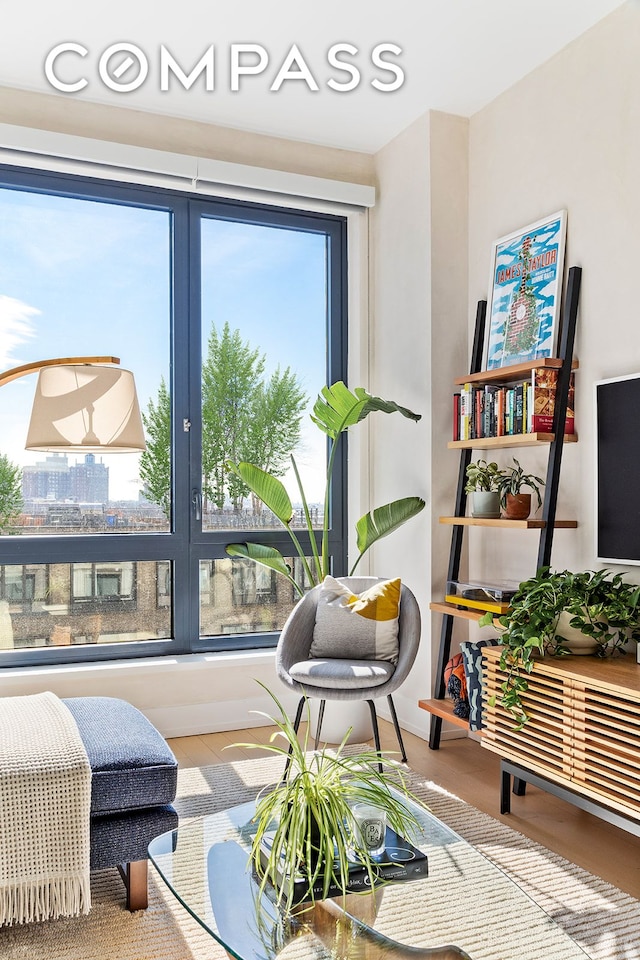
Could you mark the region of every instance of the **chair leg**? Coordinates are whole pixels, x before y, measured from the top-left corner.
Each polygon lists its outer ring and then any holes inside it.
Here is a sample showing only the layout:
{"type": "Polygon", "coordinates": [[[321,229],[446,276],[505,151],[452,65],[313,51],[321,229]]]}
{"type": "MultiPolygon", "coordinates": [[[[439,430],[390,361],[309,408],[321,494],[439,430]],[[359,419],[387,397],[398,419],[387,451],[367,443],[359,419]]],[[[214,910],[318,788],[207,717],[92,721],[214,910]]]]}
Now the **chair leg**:
{"type": "MultiPolygon", "coordinates": [[[[294,721],[294,731],[297,733],[301,720],[305,702],[305,697],[303,696],[299,701],[294,721]]],[[[289,752],[293,752],[291,747],[289,752]]]]}
{"type": "MultiPolygon", "coordinates": [[[[369,705],[372,723],[373,733],[376,752],[380,755],[381,753],[381,748],[375,704],[373,700],[366,700],[369,705]]],[[[378,765],[380,773],[384,772],[382,762],[383,761],[379,760],[378,765]]]]}
{"type": "Polygon", "coordinates": [[[148,905],[148,859],[123,864],[117,866],[125,884],[127,909],[132,912],[139,910],[147,909],[148,905]]]}
{"type": "Polygon", "coordinates": [[[400,728],[398,721],[394,703],[393,702],[391,694],[390,693],[387,697],[389,705],[392,719],[400,749],[402,762],[407,762],[407,758],[405,749],[400,728]]]}
{"type": "Polygon", "coordinates": [[[317,751],[319,747],[320,738],[323,719],[326,702],[323,698],[320,702],[316,731],[315,744],[315,750],[317,751]]]}
{"type": "MultiPolygon", "coordinates": [[[[295,733],[297,733],[301,720],[305,702],[305,697],[303,696],[299,701],[293,725],[295,733]]],[[[291,762],[291,758],[293,750],[293,745],[289,744],[288,754],[283,773],[281,782],[285,782],[291,762]]]]}

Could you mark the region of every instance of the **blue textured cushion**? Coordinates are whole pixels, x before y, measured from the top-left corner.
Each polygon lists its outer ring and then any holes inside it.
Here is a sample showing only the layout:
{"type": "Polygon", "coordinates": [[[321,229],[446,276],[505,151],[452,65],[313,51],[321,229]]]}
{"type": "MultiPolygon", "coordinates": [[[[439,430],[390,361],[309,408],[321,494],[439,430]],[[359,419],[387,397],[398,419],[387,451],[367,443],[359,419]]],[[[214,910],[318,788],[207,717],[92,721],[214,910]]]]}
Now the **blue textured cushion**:
{"type": "Polygon", "coordinates": [[[91,819],[90,858],[91,870],[102,869],[125,863],[146,859],[148,855],[148,844],[157,836],[178,827],[178,815],[171,805],[127,812],[95,815],[91,819]]]}
{"type": "Polygon", "coordinates": [[[175,798],[177,784],[177,762],[172,752],[161,735],[139,710],[121,699],[105,697],[81,697],[63,700],[76,722],[88,756],[92,771],[91,814],[119,812],[168,804],[175,798]]]}
{"type": "Polygon", "coordinates": [[[461,642],[460,647],[462,655],[467,685],[467,695],[469,706],[469,730],[477,731],[483,728],[482,717],[482,648],[486,646],[493,646],[501,644],[499,639],[488,639],[474,642],[461,642]]]}

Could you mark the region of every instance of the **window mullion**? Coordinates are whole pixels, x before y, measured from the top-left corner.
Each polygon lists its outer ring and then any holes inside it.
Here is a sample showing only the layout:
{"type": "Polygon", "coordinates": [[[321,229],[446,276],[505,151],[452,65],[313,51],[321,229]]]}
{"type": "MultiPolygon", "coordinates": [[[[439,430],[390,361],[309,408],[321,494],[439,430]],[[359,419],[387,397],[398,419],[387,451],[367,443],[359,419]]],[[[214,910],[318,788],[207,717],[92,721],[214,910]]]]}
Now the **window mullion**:
{"type": "MultiPolygon", "coordinates": [[[[194,507],[193,492],[201,496],[203,431],[201,405],[202,355],[207,348],[206,331],[223,320],[210,309],[230,271],[214,263],[233,246],[204,250],[202,222],[221,224],[232,229],[219,235],[222,242],[238,227],[270,236],[264,248],[264,278],[255,273],[249,283],[242,278],[258,260],[244,259],[241,246],[231,272],[237,269],[239,294],[262,282],[267,296],[256,303],[258,316],[270,295],[282,310],[282,332],[277,318],[243,326],[243,304],[224,315],[253,347],[270,352],[267,366],[281,361],[274,342],[293,344],[285,362],[296,374],[311,354],[321,358],[327,350],[327,381],[346,380],[346,220],[340,217],[245,201],[207,199],[175,191],[103,182],[71,176],[12,170],[0,184],[10,209],[25,194],[25,216],[37,220],[42,200],[43,225],[49,214],[83,226],[86,235],[94,223],[112,227],[103,235],[120,268],[110,281],[108,259],[93,268],[91,244],[68,244],[86,287],[85,293],[102,318],[101,336],[119,340],[115,352],[134,353],[127,365],[153,378],[146,388],[156,406],[155,378],[165,379],[171,406],[171,516],[166,525],[135,507],[98,521],[92,512],[79,513],[79,494],[53,492],[56,517],[47,515],[44,522],[54,533],[30,536],[42,520],[35,507],[23,536],[0,536],[0,586],[4,595],[11,565],[13,591],[24,608],[34,600],[33,623],[39,617],[43,625],[19,640],[25,649],[0,650],[0,664],[69,662],[273,644],[277,630],[271,625],[295,599],[289,582],[262,568],[240,569],[230,598],[246,611],[253,606],[265,622],[260,636],[249,637],[251,622],[239,616],[237,639],[221,636],[200,638],[201,591],[214,597],[220,561],[229,569],[226,545],[241,540],[272,543],[286,558],[296,555],[284,529],[224,529],[204,529],[194,507]],[[274,267],[280,245],[289,242],[303,250],[308,258],[326,266],[319,301],[326,304],[326,340],[310,354],[304,289],[295,312],[301,323],[287,328],[285,293],[300,280],[294,269],[284,283],[274,267]],[[108,641],[88,642],[76,609],[82,604],[116,613],[108,641]],[[74,634],[69,648],[52,649],[46,631],[49,616],[74,634]],[[86,597],[76,596],[72,580],[79,565],[91,570],[91,589],[86,597]],[[160,613],[173,606],[172,632],[160,626],[160,613]],[[46,598],[36,597],[35,578],[47,579],[46,598]],[[136,243],[138,226],[152,238],[151,247],[136,243]],[[130,297],[112,302],[108,297],[122,286],[130,297]],[[170,247],[166,290],[161,278],[170,247]],[[207,317],[202,317],[205,287],[209,296],[207,317]],[[218,269],[213,299],[210,270],[218,269]],[[109,564],[131,569],[127,574],[106,568],[109,564]],[[61,535],[54,524],[62,522],[71,532],[61,535]],[[69,582],[66,613],[64,588],[69,582]],[[127,593],[126,576],[133,585],[127,593]]],[[[330,542],[338,573],[345,557],[346,449],[342,449],[337,459],[334,479],[330,542]]],[[[62,272],[54,290],[44,287],[41,302],[49,309],[69,281],[62,272]]],[[[310,393],[320,389],[325,375],[315,370],[305,386],[310,393]]],[[[322,327],[322,309],[312,303],[317,333],[322,327]]],[[[84,294],[80,284],[75,284],[73,304],[84,294]]],[[[230,615],[222,628],[233,630],[234,618],[230,615]]],[[[307,533],[299,532],[303,547],[309,546],[307,533]]],[[[240,507],[250,520],[251,509],[244,504],[240,507]]],[[[93,239],[104,239],[97,228],[93,239]]]]}

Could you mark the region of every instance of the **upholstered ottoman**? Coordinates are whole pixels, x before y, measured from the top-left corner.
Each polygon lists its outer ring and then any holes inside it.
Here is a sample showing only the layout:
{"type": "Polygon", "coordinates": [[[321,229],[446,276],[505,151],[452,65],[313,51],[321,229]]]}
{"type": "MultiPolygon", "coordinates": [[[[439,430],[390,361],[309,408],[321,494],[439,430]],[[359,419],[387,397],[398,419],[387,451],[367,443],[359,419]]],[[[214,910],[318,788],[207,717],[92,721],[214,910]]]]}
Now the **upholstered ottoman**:
{"type": "Polygon", "coordinates": [[[127,906],[131,911],[147,907],[147,846],[154,837],[175,827],[178,821],[172,802],[175,797],[177,784],[177,761],[161,735],[140,711],[122,699],[103,697],[81,697],[63,700],[75,719],[89,759],[92,771],[91,804],[91,870],[117,866],[122,874],[127,894],[127,906]]]}

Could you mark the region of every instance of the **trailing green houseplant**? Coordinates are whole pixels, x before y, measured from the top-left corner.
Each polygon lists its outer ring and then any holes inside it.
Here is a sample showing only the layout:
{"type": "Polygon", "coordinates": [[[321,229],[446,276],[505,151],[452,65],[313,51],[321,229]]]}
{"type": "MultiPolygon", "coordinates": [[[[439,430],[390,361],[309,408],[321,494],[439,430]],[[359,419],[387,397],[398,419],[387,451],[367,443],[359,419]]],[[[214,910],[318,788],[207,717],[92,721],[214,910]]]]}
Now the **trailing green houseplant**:
{"type": "Polygon", "coordinates": [[[286,911],[293,906],[293,886],[289,878],[302,875],[308,887],[308,899],[326,899],[329,887],[335,884],[345,895],[349,864],[355,854],[374,884],[376,861],[362,845],[356,828],[352,806],[361,801],[385,811],[389,824],[397,833],[409,836],[420,826],[411,810],[402,800],[403,795],[424,807],[420,800],[409,792],[401,769],[375,750],[344,753],[348,734],[337,748],[330,750],[309,751],[309,721],[300,741],[282,705],[273,693],[261,684],[279,708],[276,717],[262,712],[277,729],[268,743],[241,743],[234,746],[271,751],[286,761],[284,774],[278,783],[265,788],[258,794],[255,813],[249,832],[252,837],[250,857],[260,882],[261,893],[270,884],[279,906],[286,911]]]}
{"type": "MultiPolygon", "coordinates": [[[[340,381],[322,389],[315,403],[311,419],[330,440],[325,486],[323,525],[319,547],[295,458],[290,456],[302,504],[306,528],[309,535],[312,556],[311,563],[292,525],[294,513],[292,502],[281,480],[251,463],[228,461],[226,465],[275,516],[284,526],[300,559],[307,585],[318,585],[330,571],[329,536],[330,501],[333,472],[340,436],[373,412],[397,413],[416,422],[422,416],[394,402],[371,396],[362,387],[351,391],[340,381]]],[[[366,551],[378,540],[388,535],[423,509],[426,503],[421,497],[412,496],[391,502],[375,509],[358,520],[356,526],[358,555],[350,571],[350,576],[366,551]]],[[[276,548],[263,544],[247,542],[227,545],[226,551],[230,556],[248,559],[268,567],[287,577],[301,597],[304,593],[304,584],[296,581],[282,554],[276,548]]]]}
{"type": "Polygon", "coordinates": [[[513,460],[514,466],[503,468],[500,472],[498,483],[501,504],[505,511],[505,517],[515,519],[523,519],[529,516],[531,508],[531,494],[523,494],[523,489],[529,489],[534,493],[537,499],[537,509],[542,505],[541,488],[546,483],[543,479],[535,475],[526,473],[519,462],[514,456],[513,460]]]}
{"type": "MultiPolygon", "coordinates": [[[[532,578],[521,583],[507,613],[498,619],[504,629],[500,637],[502,646],[500,666],[506,675],[501,685],[500,703],[514,717],[520,729],[528,718],[521,699],[528,689],[527,677],[534,668],[536,657],[541,655],[564,656],[571,654],[566,638],[562,635],[564,622],[593,640],[597,656],[604,657],[624,652],[628,641],[640,641],[640,585],[625,581],[621,574],[612,575],[609,570],[574,572],[567,570],[556,572],[545,566],[532,578]]],[[[479,622],[480,626],[491,625],[494,614],[486,613],[479,622]]]]}

